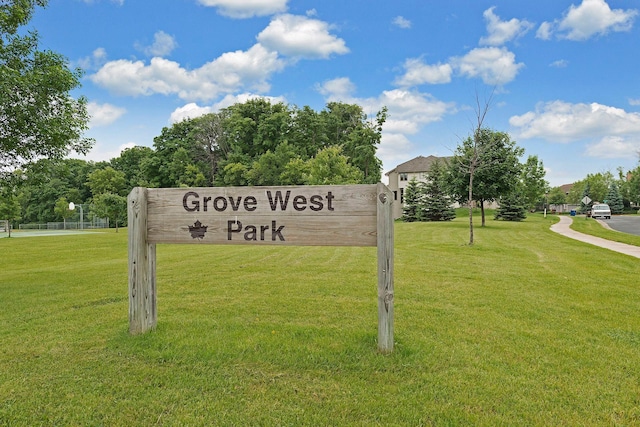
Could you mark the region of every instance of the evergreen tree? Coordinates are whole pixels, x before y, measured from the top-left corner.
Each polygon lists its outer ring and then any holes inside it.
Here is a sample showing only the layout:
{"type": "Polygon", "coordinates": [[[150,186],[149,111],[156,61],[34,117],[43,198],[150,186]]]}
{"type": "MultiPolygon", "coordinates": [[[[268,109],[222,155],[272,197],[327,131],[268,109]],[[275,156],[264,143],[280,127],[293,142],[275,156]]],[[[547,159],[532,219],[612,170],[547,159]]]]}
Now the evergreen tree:
{"type": "Polygon", "coordinates": [[[452,203],[450,198],[446,191],[446,172],[445,167],[437,160],[431,167],[427,175],[428,181],[419,185],[419,189],[423,193],[422,210],[424,219],[431,221],[449,221],[455,218],[455,210],[451,207],[452,203]]]}
{"type": "Polygon", "coordinates": [[[422,213],[423,195],[419,185],[415,178],[408,182],[408,184],[404,192],[404,203],[402,221],[409,222],[421,221],[423,217],[422,213]]]}
{"type": "Polygon", "coordinates": [[[618,186],[615,181],[610,185],[607,197],[606,202],[610,207],[612,214],[623,214],[624,208],[623,199],[618,186]]]}
{"type": "Polygon", "coordinates": [[[497,220],[514,221],[520,221],[526,218],[526,209],[525,205],[522,201],[522,197],[515,193],[500,199],[500,206],[497,210],[493,218],[497,220]]]}

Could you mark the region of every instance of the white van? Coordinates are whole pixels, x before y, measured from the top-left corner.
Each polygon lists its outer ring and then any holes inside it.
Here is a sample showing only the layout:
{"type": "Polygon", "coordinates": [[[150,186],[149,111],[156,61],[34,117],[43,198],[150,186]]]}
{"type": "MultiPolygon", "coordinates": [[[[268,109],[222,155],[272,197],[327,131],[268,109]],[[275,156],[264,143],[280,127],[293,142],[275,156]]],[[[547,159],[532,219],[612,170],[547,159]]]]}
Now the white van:
{"type": "Polygon", "coordinates": [[[595,218],[598,217],[603,217],[606,219],[610,219],[611,217],[611,211],[609,205],[605,204],[596,204],[592,206],[591,211],[591,217],[595,218]]]}

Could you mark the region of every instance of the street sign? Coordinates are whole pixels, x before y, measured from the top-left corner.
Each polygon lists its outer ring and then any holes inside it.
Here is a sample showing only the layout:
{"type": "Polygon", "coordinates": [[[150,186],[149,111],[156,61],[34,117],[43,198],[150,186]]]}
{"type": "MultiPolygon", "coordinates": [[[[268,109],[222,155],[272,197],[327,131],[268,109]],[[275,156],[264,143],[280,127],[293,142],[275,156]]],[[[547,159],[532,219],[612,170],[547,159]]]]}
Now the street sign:
{"type": "Polygon", "coordinates": [[[587,196],[585,196],[584,198],[583,196],[582,202],[584,205],[588,205],[592,200],[587,196]]]}

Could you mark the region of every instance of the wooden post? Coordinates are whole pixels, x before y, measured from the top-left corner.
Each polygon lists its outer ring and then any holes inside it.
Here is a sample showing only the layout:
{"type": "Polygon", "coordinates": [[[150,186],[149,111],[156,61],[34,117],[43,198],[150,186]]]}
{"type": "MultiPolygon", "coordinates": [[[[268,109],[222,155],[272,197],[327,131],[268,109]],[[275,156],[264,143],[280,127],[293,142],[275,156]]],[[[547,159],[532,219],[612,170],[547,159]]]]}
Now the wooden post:
{"type": "Polygon", "coordinates": [[[393,309],[394,295],[394,227],[392,209],[393,196],[385,184],[379,183],[377,189],[377,248],[378,270],[378,350],[384,353],[389,353],[393,351],[394,341],[394,313],[393,309]]]}
{"type": "Polygon", "coordinates": [[[129,329],[132,334],[144,333],[155,328],[157,321],[156,298],[156,245],[148,243],[147,234],[147,188],[135,187],[128,196],[128,250],[129,272],[129,329]]]}

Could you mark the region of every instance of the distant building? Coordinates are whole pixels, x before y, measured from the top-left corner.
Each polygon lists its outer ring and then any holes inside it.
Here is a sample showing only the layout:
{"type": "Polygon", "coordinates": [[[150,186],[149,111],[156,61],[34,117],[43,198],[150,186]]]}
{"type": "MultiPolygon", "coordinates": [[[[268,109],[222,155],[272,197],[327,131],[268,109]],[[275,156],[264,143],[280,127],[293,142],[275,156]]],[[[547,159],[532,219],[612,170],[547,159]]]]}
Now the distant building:
{"type": "Polygon", "coordinates": [[[438,157],[430,155],[429,157],[419,156],[412,159],[399,165],[395,168],[385,174],[388,178],[388,187],[394,193],[393,215],[394,219],[400,218],[403,214],[404,192],[409,182],[413,179],[419,182],[427,182],[427,174],[433,164],[438,161],[448,164],[451,157],[438,157]]]}
{"type": "Polygon", "coordinates": [[[566,195],[564,196],[568,196],[570,192],[574,185],[573,183],[569,184],[566,184],[562,185],[559,187],[561,191],[566,195]]]}

